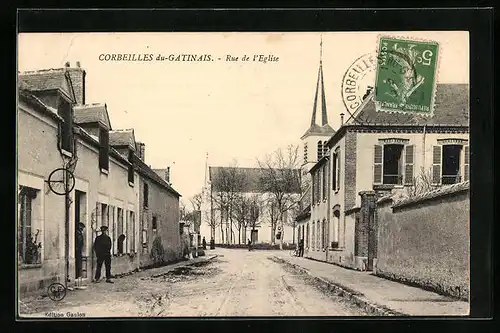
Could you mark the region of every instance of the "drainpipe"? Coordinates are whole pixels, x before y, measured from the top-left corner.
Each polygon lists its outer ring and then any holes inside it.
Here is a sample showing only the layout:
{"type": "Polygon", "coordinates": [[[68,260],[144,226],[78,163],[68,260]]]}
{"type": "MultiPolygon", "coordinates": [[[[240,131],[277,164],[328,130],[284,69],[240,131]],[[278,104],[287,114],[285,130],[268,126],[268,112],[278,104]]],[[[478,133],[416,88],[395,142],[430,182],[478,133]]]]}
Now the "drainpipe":
{"type": "Polygon", "coordinates": [[[67,171],[65,174],[66,179],[65,180],[65,193],[66,191],[65,198],[65,277],[66,275],[65,282],[65,286],[67,289],[67,284],[69,281],[69,234],[70,212],[70,208],[71,200],[69,192],[69,174],[67,171]]]}

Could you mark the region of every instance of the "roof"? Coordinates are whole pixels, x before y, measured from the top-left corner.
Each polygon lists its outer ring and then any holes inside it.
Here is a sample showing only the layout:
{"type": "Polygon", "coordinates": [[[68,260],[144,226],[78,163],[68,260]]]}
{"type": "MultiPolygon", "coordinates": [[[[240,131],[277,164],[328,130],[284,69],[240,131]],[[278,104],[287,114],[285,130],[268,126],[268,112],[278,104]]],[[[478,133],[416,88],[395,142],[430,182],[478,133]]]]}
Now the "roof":
{"type": "Polygon", "coordinates": [[[20,81],[18,83],[19,100],[20,99],[38,108],[46,113],[56,120],[60,121],[64,120],[57,114],[57,110],[49,106],[44,103],[31,92],[26,84],[20,81]]]}
{"type": "Polygon", "coordinates": [[[316,124],[312,124],[310,128],[305,132],[301,138],[302,139],[308,136],[318,135],[319,136],[329,136],[329,137],[335,134],[335,130],[328,124],[321,126],[320,126],[316,124]]]}
{"type": "MultiPolygon", "coordinates": [[[[243,176],[241,187],[238,192],[247,193],[262,193],[266,192],[262,182],[262,178],[266,175],[264,173],[266,169],[262,168],[234,167],[214,167],[210,166],[209,169],[209,178],[212,183],[212,188],[216,191],[220,190],[216,181],[214,183],[214,179],[234,170],[243,176]]],[[[291,189],[289,193],[300,193],[300,182],[297,182],[297,187],[291,189]]],[[[299,180],[300,174],[300,169],[297,169],[296,172],[299,180]]]]}
{"type": "Polygon", "coordinates": [[[108,129],[112,129],[106,104],[98,103],[92,103],[94,104],[76,105],[74,107],[74,121],[78,124],[92,123],[99,122],[104,125],[108,127],[108,129]]]}
{"type": "Polygon", "coordinates": [[[23,82],[29,90],[36,92],[41,91],[60,90],[67,94],[74,102],[76,99],[72,88],[70,79],[66,75],[67,71],[62,68],[57,69],[47,69],[35,71],[30,71],[19,73],[19,81],[23,82]]]}
{"type": "Polygon", "coordinates": [[[118,130],[110,131],[109,134],[109,141],[111,146],[129,146],[134,152],[136,149],[136,143],[135,139],[134,130],[132,129],[124,129],[122,130],[118,130]]]}
{"type": "Polygon", "coordinates": [[[354,115],[354,119],[350,118],[348,122],[352,125],[364,126],[372,124],[391,125],[442,125],[469,126],[469,84],[437,84],[436,91],[434,113],[432,117],[428,117],[421,115],[408,113],[388,112],[376,111],[373,99],[373,94],[368,98],[370,99],[359,108],[354,115]]]}
{"type": "Polygon", "coordinates": [[[148,178],[169,191],[170,192],[179,197],[182,195],[174,189],[161,177],[143,161],[139,157],[134,154],[133,157],[133,161],[134,169],[140,174],[148,178]]]}
{"type": "Polygon", "coordinates": [[[413,203],[417,203],[445,195],[449,195],[469,190],[470,186],[470,182],[468,181],[450,185],[442,186],[434,190],[427,192],[421,194],[414,197],[402,199],[394,203],[392,207],[394,208],[408,205],[413,203]]]}
{"type": "Polygon", "coordinates": [[[322,158],[316,162],[313,166],[313,167],[310,168],[309,173],[312,173],[316,171],[321,165],[325,164],[325,162],[329,160],[329,154],[325,154],[327,155],[322,156],[322,158]]]}
{"type": "Polygon", "coordinates": [[[311,215],[311,205],[309,205],[303,209],[295,219],[296,222],[302,221],[310,217],[311,215]]]}

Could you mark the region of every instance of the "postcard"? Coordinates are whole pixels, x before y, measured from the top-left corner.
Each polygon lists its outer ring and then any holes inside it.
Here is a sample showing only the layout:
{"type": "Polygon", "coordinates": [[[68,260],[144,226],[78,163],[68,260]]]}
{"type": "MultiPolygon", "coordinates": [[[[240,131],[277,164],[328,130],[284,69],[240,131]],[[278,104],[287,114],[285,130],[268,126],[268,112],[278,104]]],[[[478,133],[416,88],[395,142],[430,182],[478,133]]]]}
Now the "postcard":
{"type": "Polygon", "coordinates": [[[242,317],[461,316],[469,314],[470,283],[469,196],[470,153],[469,139],[469,33],[465,31],[422,31],[324,32],[19,33],[18,37],[17,180],[17,310],[20,319],[56,319],[172,317],[242,317]]]}

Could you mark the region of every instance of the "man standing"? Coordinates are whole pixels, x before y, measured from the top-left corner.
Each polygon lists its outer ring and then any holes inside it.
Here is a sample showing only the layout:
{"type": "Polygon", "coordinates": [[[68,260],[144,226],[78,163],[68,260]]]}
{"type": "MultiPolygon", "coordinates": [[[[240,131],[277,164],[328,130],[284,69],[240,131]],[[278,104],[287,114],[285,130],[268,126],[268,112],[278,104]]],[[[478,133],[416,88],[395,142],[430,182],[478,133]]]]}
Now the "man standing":
{"type": "Polygon", "coordinates": [[[79,221],[78,226],[76,232],[75,256],[76,274],[76,278],[77,278],[81,277],[82,269],[82,254],[84,243],[84,232],[85,225],[79,221]]]}
{"type": "Polygon", "coordinates": [[[302,257],[304,253],[304,239],[301,239],[299,242],[299,257],[302,257]]]}
{"type": "Polygon", "coordinates": [[[97,236],[94,243],[94,250],[96,254],[97,260],[97,269],[95,274],[95,278],[94,282],[99,282],[101,274],[102,265],[104,261],[106,272],[106,283],[114,283],[111,279],[111,254],[110,252],[112,244],[111,239],[107,234],[108,226],[101,226],[101,235],[97,236]]]}
{"type": "Polygon", "coordinates": [[[206,242],[205,237],[203,237],[202,244],[203,250],[206,250],[206,242]]]}

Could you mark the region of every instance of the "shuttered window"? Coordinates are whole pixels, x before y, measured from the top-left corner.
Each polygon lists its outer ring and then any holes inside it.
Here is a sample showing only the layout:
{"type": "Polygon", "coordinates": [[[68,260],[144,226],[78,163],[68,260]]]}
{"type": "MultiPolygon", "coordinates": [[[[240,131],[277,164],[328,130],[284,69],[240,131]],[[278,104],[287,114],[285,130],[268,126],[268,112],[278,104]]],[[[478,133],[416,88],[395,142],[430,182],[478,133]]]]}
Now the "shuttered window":
{"type": "Polygon", "coordinates": [[[405,185],[412,185],[414,182],[414,145],[407,145],[405,148],[405,185]]]}
{"type": "Polygon", "coordinates": [[[470,175],[470,159],[469,146],[464,146],[464,181],[469,181],[470,175]]]}
{"type": "Polygon", "coordinates": [[[381,145],[375,145],[374,148],[374,184],[382,184],[383,160],[383,146],[381,145]]]}
{"type": "Polygon", "coordinates": [[[340,188],[341,176],[341,156],[340,151],[341,150],[337,151],[337,159],[336,168],[337,166],[336,175],[336,188],[337,192],[340,188]]]}
{"type": "Polygon", "coordinates": [[[105,129],[101,128],[100,130],[99,137],[100,144],[99,157],[99,167],[104,170],[109,170],[109,131],[105,129]]]}
{"type": "Polygon", "coordinates": [[[337,176],[337,153],[334,153],[332,157],[332,167],[331,171],[332,177],[332,188],[335,192],[337,189],[337,180],[336,182],[337,176]]]}
{"type": "Polygon", "coordinates": [[[433,146],[433,156],[432,177],[432,181],[433,185],[437,185],[441,184],[441,174],[442,170],[441,166],[442,156],[442,146],[436,145],[438,146],[433,146]]]}
{"type": "Polygon", "coordinates": [[[317,159],[318,161],[322,158],[323,154],[323,145],[321,141],[318,141],[317,146],[317,159]]]}

